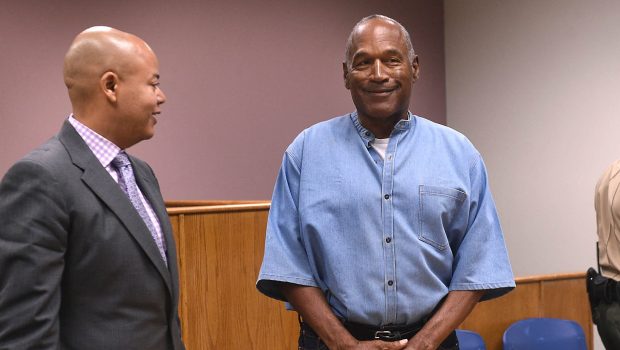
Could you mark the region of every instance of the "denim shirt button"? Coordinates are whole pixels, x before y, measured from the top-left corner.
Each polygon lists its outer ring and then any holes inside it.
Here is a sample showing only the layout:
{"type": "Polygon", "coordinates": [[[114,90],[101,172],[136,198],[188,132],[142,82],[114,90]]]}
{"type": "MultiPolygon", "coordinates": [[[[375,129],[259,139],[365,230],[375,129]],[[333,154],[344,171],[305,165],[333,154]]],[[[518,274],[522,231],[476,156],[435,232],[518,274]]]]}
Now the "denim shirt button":
{"type": "Polygon", "coordinates": [[[393,285],[393,281],[391,280],[389,280],[388,283],[389,286],[392,286],[393,285]]]}

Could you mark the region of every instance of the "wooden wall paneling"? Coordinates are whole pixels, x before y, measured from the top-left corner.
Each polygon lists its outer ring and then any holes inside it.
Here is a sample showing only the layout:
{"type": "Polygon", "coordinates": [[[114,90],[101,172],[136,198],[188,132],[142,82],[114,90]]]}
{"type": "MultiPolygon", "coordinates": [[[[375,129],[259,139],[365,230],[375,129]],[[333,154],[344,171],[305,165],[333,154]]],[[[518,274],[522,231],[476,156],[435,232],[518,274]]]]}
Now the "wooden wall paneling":
{"type": "Polygon", "coordinates": [[[283,303],[267,297],[255,289],[255,282],[261,266],[264,252],[264,247],[267,217],[267,211],[263,215],[255,217],[259,221],[256,227],[260,228],[258,234],[254,235],[254,264],[252,286],[255,292],[252,294],[253,298],[248,301],[248,317],[252,322],[256,330],[259,341],[256,347],[252,348],[258,350],[263,349],[286,350],[297,349],[297,340],[299,332],[299,325],[296,311],[287,311],[283,303]]]}
{"type": "Polygon", "coordinates": [[[582,302],[588,299],[585,283],[585,278],[577,279],[541,281],[542,314],[546,317],[568,319],[576,321],[582,325],[586,338],[586,342],[592,350],[593,344],[593,327],[584,327],[584,325],[592,325],[591,311],[588,303],[582,302]]]}
{"type": "Polygon", "coordinates": [[[184,266],[185,262],[184,257],[186,256],[184,240],[185,239],[184,218],[184,214],[177,214],[173,215],[169,215],[177,250],[177,259],[179,274],[179,316],[182,327],[182,336],[185,341],[189,335],[187,327],[185,326],[189,324],[186,311],[189,303],[185,292],[187,289],[187,280],[184,266]]]}
{"type": "Polygon", "coordinates": [[[471,330],[480,334],[484,340],[488,350],[502,350],[502,337],[505,330],[510,324],[517,320],[539,314],[540,307],[540,286],[536,283],[518,285],[513,291],[499,298],[478,303],[472,312],[466,319],[459,328],[471,330]]]}
{"type": "MultiPolygon", "coordinates": [[[[186,282],[186,298],[191,301],[183,311],[185,314],[187,334],[185,340],[189,349],[214,349],[220,336],[220,330],[223,334],[225,329],[230,328],[230,321],[226,318],[219,318],[217,307],[219,300],[217,281],[218,269],[217,249],[212,228],[209,232],[208,225],[209,218],[207,216],[193,215],[186,215],[184,224],[185,232],[183,241],[185,266],[184,266],[186,282]]],[[[221,273],[227,273],[222,269],[221,273]]]]}
{"type": "Polygon", "coordinates": [[[267,217],[267,210],[261,211],[224,212],[184,215],[184,237],[179,238],[184,250],[183,256],[185,275],[185,298],[188,302],[183,311],[185,342],[189,350],[204,349],[208,350],[221,349],[296,349],[297,318],[294,312],[285,312],[282,303],[271,300],[259,294],[254,286],[264,251],[264,235],[267,217]]]}
{"type": "Polygon", "coordinates": [[[581,272],[572,274],[537,276],[522,278],[517,278],[515,290],[500,298],[478,304],[459,328],[471,330],[481,334],[489,350],[502,350],[502,337],[504,332],[510,324],[522,319],[536,317],[545,317],[569,319],[576,321],[581,325],[585,333],[588,349],[593,350],[593,330],[589,305],[585,288],[585,275],[581,272]]]}

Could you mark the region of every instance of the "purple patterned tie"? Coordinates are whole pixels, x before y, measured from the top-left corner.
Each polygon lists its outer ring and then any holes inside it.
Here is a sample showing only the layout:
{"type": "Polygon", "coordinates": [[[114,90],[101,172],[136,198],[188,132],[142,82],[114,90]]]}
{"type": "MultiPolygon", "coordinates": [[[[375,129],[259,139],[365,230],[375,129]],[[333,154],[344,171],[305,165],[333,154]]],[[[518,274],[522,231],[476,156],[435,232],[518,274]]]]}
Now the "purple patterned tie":
{"type": "Polygon", "coordinates": [[[135,209],[143,220],[150,232],[166,265],[167,265],[166,255],[164,246],[165,244],[157,232],[150,218],[144,205],[141,201],[131,164],[126,153],[121,151],[111,162],[112,166],[116,169],[119,175],[118,182],[122,190],[126,193],[135,209]]]}

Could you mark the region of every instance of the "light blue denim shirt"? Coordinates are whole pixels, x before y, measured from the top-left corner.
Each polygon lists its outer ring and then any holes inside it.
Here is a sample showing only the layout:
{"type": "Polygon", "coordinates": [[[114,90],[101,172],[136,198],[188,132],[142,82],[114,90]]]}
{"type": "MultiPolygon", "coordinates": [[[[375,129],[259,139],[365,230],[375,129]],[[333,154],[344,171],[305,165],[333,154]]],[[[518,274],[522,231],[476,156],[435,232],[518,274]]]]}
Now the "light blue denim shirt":
{"type": "Polygon", "coordinates": [[[515,285],[495,205],[490,192],[485,167],[479,153],[463,135],[449,128],[410,114],[409,119],[399,121],[391,134],[384,161],[371,146],[374,136],[360,124],[356,112],[314,125],[303,131],[286,150],[273,195],[267,230],[264,257],[257,284],[258,290],[271,297],[284,300],[275,283],[279,281],[322,288],[335,315],[350,321],[379,326],[389,324],[410,324],[428,315],[450,290],[488,290],[483,299],[496,297],[510,291],[515,285]]]}

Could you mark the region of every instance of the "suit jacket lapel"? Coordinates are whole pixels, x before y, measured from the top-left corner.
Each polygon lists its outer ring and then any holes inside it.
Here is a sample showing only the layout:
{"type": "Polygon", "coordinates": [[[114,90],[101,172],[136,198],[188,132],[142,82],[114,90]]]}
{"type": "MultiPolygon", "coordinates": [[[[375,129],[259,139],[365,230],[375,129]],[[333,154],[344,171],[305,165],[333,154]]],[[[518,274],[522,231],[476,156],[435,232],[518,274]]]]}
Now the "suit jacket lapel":
{"type": "Polygon", "coordinates": [[[178,282],[177,260],[175,243],[172,232],[172,229],[165,205],[154,176],[151,171],[141,166],[137,165],[136,161],[130,156],[136,180],[140,189],[151,205],[160,222],[164,239],[166,240],[168,259],[168,264],[173,283],[178,282]]]}
{"type": "Polygon", "coordinates": [[[161,274],[169,290],[170,294],[174,296],[170,274],[147,227],[125,194],[103,167],[70,123],[65,122],[58,136],[60,141],[64,144],[74,164],[83,170],[82,180],[111,210],[119,219],[138,243],[161,274]]]}

